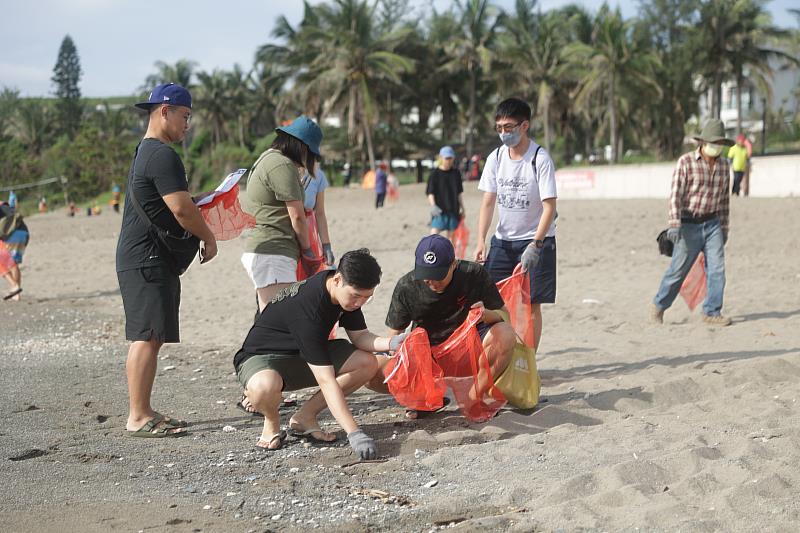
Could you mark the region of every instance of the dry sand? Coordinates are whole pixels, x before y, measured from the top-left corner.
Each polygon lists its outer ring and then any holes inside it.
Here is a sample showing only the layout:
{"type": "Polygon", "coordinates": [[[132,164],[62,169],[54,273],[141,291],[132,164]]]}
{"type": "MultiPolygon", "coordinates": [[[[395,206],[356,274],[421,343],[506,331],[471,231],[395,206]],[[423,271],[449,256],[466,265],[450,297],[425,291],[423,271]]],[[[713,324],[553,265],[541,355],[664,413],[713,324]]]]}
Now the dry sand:
{"type": "MultiPolygon", "coordinates": [[[[406,421],[392,399],[362,390],[350,402],[364,430],[377,438],[385,463],[354,465],[348,446],[314,447],[292,438],[283,450],[269,454],[252,451],[261,423],[233,408],[239,392],[230,361],[253,319],[254,292],[239,262],[240,241],[221,243],[220,257],[208,265],[194,265],[183,280],[182,344],[164,347],[154,391],[154,407],[192,421],[192,437],[146,441],[123,436],[126,408],[124,322],[114,269],[114,251],[120,220],[112,211],[99,217],[67,219],[61,212],[28,219],[33,239],[25,259],[23,302],[0,304],[0,484],[0,530],[11,531],[260,531],[272,530],[425,531],[453,525],[459,530],[589,530],[714,531],[797,530],[800,514],[796,495],[800,486],[800,419],[796,400],[800,391],[800,199],[733,199],[724,311],[735,319],[733,327],[708,328],[678,300],[661,327],[647,323],[647,308],[668,260],[657,255],[655,237],[666,219],[666,201],[562,201],[559,205],[558,303],[545,309],[545,331],[538,359],[545,401],[533,412],[504,411],[487,424],[469,424],[453,410],[420,421],[406,421]]],[[[420,186],[405,186],[399,203],[375,212],[369,191],[331,189],[327,201],[335,252],[368,246],[384,268],[384,281],[365,312],[370,328],[380,333],[394,282],[412,266],[414,244],[426,231],[427,209],[420,186]]],[[[479,196],[473,181],[465,194],[470,229],[475,230],[479,196]]]]}

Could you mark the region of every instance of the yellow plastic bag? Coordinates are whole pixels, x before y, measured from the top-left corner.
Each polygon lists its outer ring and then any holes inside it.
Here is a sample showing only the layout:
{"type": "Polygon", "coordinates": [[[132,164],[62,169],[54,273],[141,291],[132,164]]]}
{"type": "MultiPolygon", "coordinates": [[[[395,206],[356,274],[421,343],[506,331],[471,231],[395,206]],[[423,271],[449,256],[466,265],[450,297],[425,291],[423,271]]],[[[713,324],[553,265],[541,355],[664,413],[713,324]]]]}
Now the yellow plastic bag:
{"type": "Polygon", "coordinates": [[[523,409],[529,409],[534,407],[538,404],[541,384],[537,369],[534,349],[526,345],[518,338],[508,366],[499,378],[495,381],[495,385],[503,394],[511,405],[523,409]]]}

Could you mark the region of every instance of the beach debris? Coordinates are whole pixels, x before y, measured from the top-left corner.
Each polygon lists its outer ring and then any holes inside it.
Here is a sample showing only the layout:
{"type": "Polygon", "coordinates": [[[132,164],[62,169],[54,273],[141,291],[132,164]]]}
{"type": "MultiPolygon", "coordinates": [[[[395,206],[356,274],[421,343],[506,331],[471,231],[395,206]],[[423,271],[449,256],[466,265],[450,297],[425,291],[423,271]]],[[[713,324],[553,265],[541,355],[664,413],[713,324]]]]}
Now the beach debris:
{"type": "MultiPolygon", "coordinates": [[[[412,505],[409,499],[403,496],[393,495],[386,491],[375,489],[366,489],[360,488],[358,489],[354,489],[351,495],[355,496],[359,495],[378,500],[386,504],[396,504],[401,506],[412,505]]],[[[333,502],[339,504],[344,502],[333,502]]]]}
{"type": "Polygon", "coordinates": [[[163,368],[164,371],[167,371],[176,369],[176,366],[174,365],[168,365],[163,368]]]}
{"type": "Polygon", "coordinates": [[[222,428],[222,431],[226,433],[236,432],[237,430],[238,429],[234,427],[229,425],[227,425],[222,428]]]}
{"type": "Polygon", "coordinates": [[[204,507],[203,505],[203,510],[210,510],[211,508],[211,506],[209,505],[205,505],[204,507]]]}
{"type": "Polygon", "coordinates": [[[582,301],[583,304],[588,304],[599,305],[603,303],[601,300],[590,298],[584,298],[582,301]]]}
{"type": "Polygon", "coordinates": [[[424,484],[425,489],[426,488],[430,488],[434,487],[438,484],[438,480],[434,479],[424,484]]]}
{"type": "Polygon", "coordinates": [[[49,454],[44,450],[34,448],[26,450],[16,455],[7,458],[12,461],[19,461],[31,459],[49,454]]]}
{"type": "Polygon", "coordinates": [[[184,487],[183,486],[182,491],[188,493],[193,494],[197,492],[196,488],[192,485],[188,485],[184,487]]]}
{"type": "Polygon", "coordinates": [[[300,469],[297,467],[293,467],[289,469],[290,473],[295,473],[299,472],[300,469]]]}
{"type": "Polygon", "coordinates": [[[280,514],[276,514],[271,517],[271,520],[280,520],[282,517],[282,515],[280,514]]]}

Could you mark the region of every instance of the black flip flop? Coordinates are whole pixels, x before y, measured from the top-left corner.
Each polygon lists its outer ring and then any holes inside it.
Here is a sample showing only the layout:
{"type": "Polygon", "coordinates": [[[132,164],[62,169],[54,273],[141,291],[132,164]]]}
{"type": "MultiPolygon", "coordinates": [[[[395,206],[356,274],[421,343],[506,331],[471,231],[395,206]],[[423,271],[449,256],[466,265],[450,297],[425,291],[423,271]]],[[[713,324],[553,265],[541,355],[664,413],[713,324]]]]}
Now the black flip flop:
{"type": "Polygon", "coordinates": [[[263,452],[274,452],[279,450],[283,448],[283,445],[287,437],[286,431],[280,429],[279,433],[272,435],[269,440],[259,437],[256,445],[254,447],[256,451],[263,452]],[[280,446],[276,448],[270,448],[258,445],[259,442],[266,442],[268,446],[274,439],[279,438],[280,446]]]}
{"type": "Polygon", "coordinates": [[[244,404],[246,398],[246,394],[242,394],[240,400],[235,404],[236,408],[252,416],[263,416],[259,412],[252,408],[252,403],[250,411],[244,404]]]}
{"type": "Polygon", "coordinates": [[[15,290],[10,292],[3,297],[3,300],[6,301],[20,294],[23,290],[22,288],[19,288],[15,290]]]}
{"type": "Polygon", "coordinates": [[[430,415],[441,411],[447,407],[451,402],[450,398],[445,396],[443,399],[443,404],[440,408],[430,411],[424,410],[406,409],[406,418],[410,420],[414,420],[425,417],[430,415]],[[408,418],[409,413],[416,413],[416,418],[408,418]]]}

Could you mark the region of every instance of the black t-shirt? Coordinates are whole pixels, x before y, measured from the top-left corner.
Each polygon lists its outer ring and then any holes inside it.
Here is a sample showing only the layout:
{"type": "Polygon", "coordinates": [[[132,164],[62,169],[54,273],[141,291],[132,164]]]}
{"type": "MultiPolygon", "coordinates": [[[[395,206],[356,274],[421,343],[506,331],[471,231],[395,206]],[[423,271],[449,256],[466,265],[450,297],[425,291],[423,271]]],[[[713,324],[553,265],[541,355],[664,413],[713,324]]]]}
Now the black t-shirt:
{"type": "Polygon", "coordinates": [[[130,191],[132,190],[143,209],[155,224],[175,235],[182,235],[184,231],[161,197],[179,191],[188,191],[188,185],[184,166],[178,154],[169,146],[157,139],[145,138],[139,146],[138,153],[132,164],[132,178],[128,183],[128,192],[125,198],[121,229],[118,241],[116,255],[116,268],[118,272],[149,266],[165,265],[154,242],[148,231],[147,224],[141,218],[132,204],[130,191]]]}
{"type": "Polygon", "coordinates": [[[454,271],[452,280],[443,293],[439,294],[433,291],[422,281],[414,280],[412,271],[399,280],[395,288],[386,320],[386,326],[396,330],[403,330],[413,321],[417,326],[425,329],[432,345],[439,344],[447,339],[466,319],[471,306],[481,300],[487,309],[494,310],[502,308],[504,303],[496,286],[483,266],[473,262],[460,260],[454,271]]]}
{"type": "Polygon", "coordinates": [[[350,331],[359,331],[368,329],[361,309],[347,313],[342,307],[331,302],[331,297],[326,288],[326,280],[335,273],[330,270],[325,270],[305,280],[294,283],[279,291],[266,307],[250,330],[241,349],[234,357],[234,367],[238,368],[244,361],[254,355],[280,354],[301,356],[308,364],[325,366],[332,364],[328,348],[328,336],[334,324],[338,321],[340,326],[350,331]]]}
{"type": "Polygon", "coordinates": [[[437,168],[432,171],[429,177],[426,190],[426,195],[433,194],[437,206],[439,206],[445,214],[457,216],[459,212],[459,208],[458,195],[463,192],[463,188],[460,171],[454,167],[447,171],[437,168]]]}

